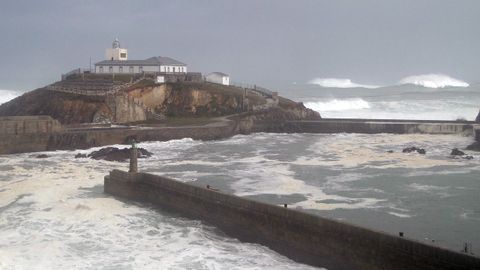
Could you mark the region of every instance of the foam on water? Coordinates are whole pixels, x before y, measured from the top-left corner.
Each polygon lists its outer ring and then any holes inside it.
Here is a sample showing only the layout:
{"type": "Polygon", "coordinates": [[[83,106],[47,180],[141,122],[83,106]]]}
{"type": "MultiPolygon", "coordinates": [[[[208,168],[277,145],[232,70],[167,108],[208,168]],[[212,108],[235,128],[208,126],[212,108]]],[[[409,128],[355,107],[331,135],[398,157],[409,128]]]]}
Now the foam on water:
{"type": "Polygon", "coordinates": [[[478,112],[478,105],[475,100],[461,100],[461,96],[447,99],[425,100],[393,100],[386,101],[384,100],[366,100],[362,98],[330,99],[324,99],[316,101],[307,101],[303,104],[308,108],[319,112],[322,116],[328,118],[357,118],[390,119],[436,120],[455,120],[460,119],[473,120],[478,112]]]}
{"type": "Polygon", "coordinates": [[[342,78],[316,78],[311,80],[307,83],[318,85],[323,87],[338,88],[377,88],[381,86],[372,85],[360,84],[352,82],[350,79],[342,78]]]}
{"type": "Polygon", "coordinates": [[[420,75],[409,76],[404,78],[400,80],[399,84],[412,84],[430,88],[458,87],[468,87],[469,85],[468,83],[451,77],[447,75],[441,74],[424,74],[420,75]]]}
{"type": "MultiPolygon", "coordinates": [[[[277,204],[290,198],[289,207],[321,212],[345,213],[352,210],[384,215],[396,220],[421,219],[414,224],[425,224],[421,218],[430,213],[450,213],[438,218],[438,228],[451,229],[445,220],[463,221],[469,224],[478,222],[477,209],[468,203],[470,194],[478,194],[478,187],[468,183],[480,170],[480,154],[466,151],[474,160],[453,159],[448,156],[452,148],[463,148],[472,138],[451,135],[331,134],[260,134],[240,135],[225,140],[204,142],[187,139],[164,142],[146,142],[138,144],[155,154],[152,158],[138,160],[142,171],[167,175],[202,186],[209,184],[223,191],[267,201],[273,194],[277,204]],[[458,194],[467,201],[459,207],[452,201],[447,209],[437,211],[439,200],[457,198],[458,194]],[[402,148],[414,145],[428,150],[426,155],[402,153],[402,148]],[[455,182],[441,183],[435,178],[454,174],[455,182]],[[425,196],[428,200],[414,201],[425,196]]],[[[149,206],[120,200],[103,194],[103,177],[112,169],[127,169],[128,163],[101,161],[72,158],[77,152],[88,153],[97,148],[88,150],[45,152],[51,157],[44,159],[31,158],[31,154],[0,156],[0,256],[0,269],[49,269],[53,268],[82,269],[109,267],[120,269],[196,268],[211,269],[267,268],[276,269],[306,269],[305,265],[297,264],[260,245],[241,243],[200,222],[165,213],[149,206]]],[[[350,222],[350,217],[337,216],[350,222]]]]}
{"type": "Polygon", "coordinates": [[[353,99],[343,99],[345,100],[334,99],[326,101],[308,102],[304,103],[305,107],[315,110],[321,113],[335,111],[358,110],[371,108],[368,102],[360,98],[355,98],[353,99]]]}
{"type": "MultiPolygon", "coordinates": [[[[133,203],[125,203],[103,193],[103,177],[111,168],[126,169],[127,163],[73,159],[74,153],[60,151],[47,153],[52,156],[47,160],[31,158],[25,154],[0,157],[0,214],[0,269],[90,269],[95,268],[140,269],[176,268],[187,269],[229,269],[248,268],[302,269],[310,267],[295,263],[263,246],[244,243],[224,236],[214,229],[199,222],[181,218],[160,212],[150,207],[133,203]],[[13,166],[13,170],[2,170],[7,166],[13,166]]],[[[176,149],[181,148],[174,141],[168,144],[176,149]]]]}
{"type": "Polygon", "coordinates": [[[0,105],[9,101],[20,95],[20,93],[16,91],[12,90],[4,90],[0,89],[0,105]]]}

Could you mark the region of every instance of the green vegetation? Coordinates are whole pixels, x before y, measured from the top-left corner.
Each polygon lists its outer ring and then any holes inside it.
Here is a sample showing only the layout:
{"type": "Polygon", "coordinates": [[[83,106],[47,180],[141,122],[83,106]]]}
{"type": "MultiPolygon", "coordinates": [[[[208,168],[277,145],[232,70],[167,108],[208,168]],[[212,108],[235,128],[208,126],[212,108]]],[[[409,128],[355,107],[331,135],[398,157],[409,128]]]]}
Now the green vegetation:
{"type": "Polygon", "coordinates": [[[148,79],[144,79],[140,81],[129,87],[131,89],[141,88],[154,86],[157,85],[153,80],[148,79]]]}
{"type": "Polygon", "coordinates": [[[141,75],[137,74],[114,74],[116,75],[108,74],[89,73],[86,73],[82,74],[73,74],[67,77],[67,80],[86,80],[90,81],[99,80],[108,80],[118,82],[127,83],[133,80],[139,79],[141,75]]]}

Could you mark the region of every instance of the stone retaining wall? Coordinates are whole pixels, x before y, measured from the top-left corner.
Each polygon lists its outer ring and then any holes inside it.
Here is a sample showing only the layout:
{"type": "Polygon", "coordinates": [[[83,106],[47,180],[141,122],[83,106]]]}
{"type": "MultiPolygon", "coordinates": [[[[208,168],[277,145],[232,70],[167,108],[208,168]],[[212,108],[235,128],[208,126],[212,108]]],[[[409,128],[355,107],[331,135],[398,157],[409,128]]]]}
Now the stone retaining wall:
{"type": "MultiPolygon", "coordinates": [[[[61,127],[53,122],[46,122],[51,124],[42,125],[38,132],[11,134],[5,133],[23,129],[17,127],[13,128],[11,124],[0,126],[0,154],[4,154],[62,149],[81,149],[98,146],[127,143],[133,138],[138,142],[143,141],[164,141],[174,139],[188,138],[204,140],[227,138],[237,134],[246,134],[254,132],[336,133],[340,132],[361,133],[371,134],[376,133],[392,133],[396,134],[415,133],[438,134],[458,134],[474,136],[474,125],[467,123],[459,123],[439,122],[431,123],[427,122],[401,121],[384,122],[371,120],[331,120],[309,121],[271,121],[255,120],[247,117],[201,126],[146,128],[139,127],[129,128],[98,128],[69,130],[60,132],[61,127]],[[46,133],[40,132],[42,130],[52,131],[46,133]]],[[[479,135],[477,131],[477,141],[479,135]]]]}
{"type": "Polygon", "coordinates": [[[243,241],[260,243],[297,261],[321,267],[326,267],[330,270],[343,269],[480,269],[480,258],[396,236],[391,235],[328,219],[291,209],[259,202],[180,182],[164,177],[143,173],[135,174],[114,170],[105,179],[104,188],[106,193],[130,199],[153,203],[165,209],[180,213],[188,217],[203,220],[216,226],[226,233],[243,241]]]}
{"type": "Polygon", "coordinates": [[[286,131],[305,133],[337,133],[341,132],[352,133],[365,133],[369,134],[382,133],[407,134],[415,133],[432,134],[460,134],[468,136],[474,136],[474,123],[469,123],[442,121],[433,121],[429,122],[425,121],[416,121],[398,120],[394,121],[388,120],[359,120],[337,119],[333,120],[323,119],[325,120],[309,121],[291,121],[285,124],[286,131]]]}
{"type": "Polygon", "coordinates": [[[0,117],[0,136],[5,135],[37,134],[46,133],[62,132],[63,128],[60,123],[49,116],[9,116],[5,117],[0,117]]]}

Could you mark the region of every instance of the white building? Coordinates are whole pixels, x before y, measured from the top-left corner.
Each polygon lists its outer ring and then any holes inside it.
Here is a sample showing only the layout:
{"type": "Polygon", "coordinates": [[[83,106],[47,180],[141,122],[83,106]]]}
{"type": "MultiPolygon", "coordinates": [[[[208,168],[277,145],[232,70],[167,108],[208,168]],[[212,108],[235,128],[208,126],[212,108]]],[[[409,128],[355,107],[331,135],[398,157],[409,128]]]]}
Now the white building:
{"type": "Polygon", "coordinates": [[[111,48],[106,49],[106,59],[109,60],[126,60],[128,59],[127,50],[128,49],[120,48],[120,43],[118,39],[119,38],[116,38],[113,43],[111,48]]]}
{"type": "Polygon", "coordinates": [[[107,60],[102,61],[95,64],[95,73],[107,73],[105,74],[120,73],[132,74],[139,73],[164,73],[168,74],[187,73],[187,65],[172,58],[159,56],[153,57],[143,60],[128,60],[128,54],[127,49],[121,48],[118,39],[114,40],[111,50],[110,48],[106,50],[106,56],[107,60]]]}
{"type": "Polygon", "coordinates": [[[224,73],[220,72],[213,72],[205,76],[206,81],[219,84],[228,85],[230,84],[230,80],[228,75],[224,73]]]}

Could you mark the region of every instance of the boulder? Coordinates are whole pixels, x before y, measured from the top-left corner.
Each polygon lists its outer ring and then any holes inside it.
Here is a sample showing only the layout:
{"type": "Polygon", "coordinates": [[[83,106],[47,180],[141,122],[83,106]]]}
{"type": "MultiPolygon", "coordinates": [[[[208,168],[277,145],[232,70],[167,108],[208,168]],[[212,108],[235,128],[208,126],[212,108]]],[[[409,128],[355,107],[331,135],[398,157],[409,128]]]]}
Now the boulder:
{"type": "Polygon", "coordinates": [[[402,152],[405,153],[418,152],[416,153],[422,154],[426,154],[426,150],[422,148],[418,148],[414,146],[412,147],[410,147],[404,148],[402,152]]]}
{"type": "Polygon", "coordinates": [[[452,150],[450,155],[457,156],[464,156],[465,154],[465,153],[457,148],[456,148],[452,149],[452,150]]]}
{"type": "Polygon", "coordinates": [[[35,158],[40,158],[38,159],[43,158],[48,158],[49,156],[45,154],[38,154],[40,155],[36,155],[35,158]]]}
{"type": "Polygon", "coordinates": [[[75,155],[75,158],[87,158],[87,155],[85,154],[79,153],[75,155]]]}
{"type": "Polygon", "coordinates": [[[480,151],[480,142],[474,142],[474,143],[466,147],[467,150],[476,151],[480,151]]]}
{"type": "MultiPolygon", "coordinates": [[[[110,161],[125,161],[129,159],[130,157],[130,148],[126,148],[120,149],[116,147],[106,147],[96,151],[94,151],[87,156],[89,157],[96,160],[101,160],[99,159],[110,161]]],[[[137,157],[140,158],[146,158],[152,156],[153,153],[150,152],[143,148],[138,148],[137,151],[137,157]]]]}

